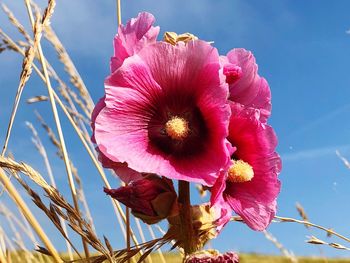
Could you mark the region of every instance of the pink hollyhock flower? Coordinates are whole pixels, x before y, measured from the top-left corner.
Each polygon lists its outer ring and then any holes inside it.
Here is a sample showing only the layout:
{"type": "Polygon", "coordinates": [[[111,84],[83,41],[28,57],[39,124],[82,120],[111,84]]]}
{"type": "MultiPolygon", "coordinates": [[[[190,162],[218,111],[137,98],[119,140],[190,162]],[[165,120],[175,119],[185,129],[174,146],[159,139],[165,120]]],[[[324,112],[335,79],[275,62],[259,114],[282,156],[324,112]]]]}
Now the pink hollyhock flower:
{"type": "Polygon", "coordinates": [[[151,13],[143,12],[138,14],[137,18],[133,18],[128,21],[126,25],[120,25],[118,29],[118,33],[114,39],[114,55],[111,59],[111,71],[112,73],[118,68],[122,65],[123,61],[128,57],[133,55],[139,51],[144,47],[148,45],[156,42],[156,39],[159,33],[159,27],[154,27],[153,24],[155,20],[154,16],[151,13]]]}
{"type": "Polygon", "coordinates": [[[281,168],[281,159],[275,151],[277,143],[276,135],[271,127],[260,122],[258,110],[252,109],[246,109],[239,104],[231,103],[231,108],[232,114],[230,120],[228,139],[234,148],[232,152],[232,163],[227,172],[221,172],[219,177],[212,190],[211,203],[220,205],[223,199],[245,222],[248,226],[255,230],[262,230],[266,228],[276,214],[276,199],[280,189],[280,183],[277,176],[281,168]]]}
{"type": "Polygon", "coordinates": [[[253,55],[251,52],[241,48],[237,48],[230,51],[226,56],[221,56],[221,61],[223,68],[223,73],[226,78],[226,82],[229,84],[230,94],[229,99],[237,103],[260,110],[261,121],[265,123],[271,112],[271,97],[269,85],[266,80],[258,75],[258,68],[253,55]]]}
{"type": "MultiPolygon", "coordinates": [[[[129,168],[127,164],[126,163],[122,163],[118,161],[113,161],[108,158],[100,151],[98,147],[96,149],[98,153],[98,158],[104,168],[111,169],[116,173],[116,174],[123,182],[128,183],[132,181],[138,180],[142,178],[142,174],[129,168]]],[[[96,118],[100,112],[105,106],[105,102],[104,101],[105,97],[104,97],[99,100],[94,109],[92,113],[91,120],[91,125],[93,133],[91,137],[91,141],[96,144],[95,135],[95,122],[96,118]]]]}
{"type": "Polygon", "coordinates": [[[151,174],[139,180],[132,182],[128,185],[117,189],[104,189],[105,192],[112,197],[132,209],[132,213],[147,223],[152,224],[157,222],[177,212],[176,202],[177,196],[173,186],[172,181],[166,178],[151,174]]]}
{"type": "Polygon", "coordinates": [[[196,252],[195,253],[188,256],[186,258],[184,262],[187,263],[239,263],[239,259],[238,255],[234,252],[227,252],[223,254],[220,254],[219,251],[215,250],[206,250],[202,251],[196,252]]]}
{"type": "Polygon", "coordinates": [[[225,145],[226,141],[230,110],[227,100],[228,92],[226,83],[222,82],[219,73],[220,67],[218,51],[205,41],[195,40],[186,44],[181,42],[174,46],[164,42],[159,42],[145,47],[135,55],[126,59],[121,67],[108,77],[105,82],[106,97],[105,106],[98,115],[95,122],[95,130],[94,134],[99,150],[109,159],[116,162],[126,162],[133,170],[162,175],[169,178],[201,183],[205,185],[212,186],[216,180],[219,171],[224,168],[229,158],[229,153],[225,145]]]}

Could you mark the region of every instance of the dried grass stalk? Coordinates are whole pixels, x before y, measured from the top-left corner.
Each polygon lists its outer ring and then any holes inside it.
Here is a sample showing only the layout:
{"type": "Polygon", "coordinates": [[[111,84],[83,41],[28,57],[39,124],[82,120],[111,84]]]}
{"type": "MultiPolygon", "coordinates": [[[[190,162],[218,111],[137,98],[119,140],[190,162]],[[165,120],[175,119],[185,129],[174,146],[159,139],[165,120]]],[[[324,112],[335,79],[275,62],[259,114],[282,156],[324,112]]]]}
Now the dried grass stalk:
{"type": "MultiPolygon", "coordinates": [[[[88,153],[97,169],[104,183],[106,188],[111,188],[111,187],[104,172],[96,158],[95,154],[91,150],[81,131],[77,126],[74,121],[72,117],[70,116],[68,111],[55,92],[52,89],[55,98],[68,118],[88,153]]],[[[123,221],[125,225],[126,220],[125,215],[121,207],[119,202],[113,199],[111,199],[120,227],[123,229],[123,221]]],[[[4,33],[2,35],[0,31],[0,34],[6,41],[11,48],[22,55],[24,55],[24,53],[12,39],[4,33]]],[[[45,82],[45,78],[41,72],[35,64],[33,64],[33,67],[41,79],[45,82]]],[[[139,244],[138,243],[137,239],[132,230],[131,232],[131,236],[133,240],[135,245],[139,244]]]]}
{"type": "Polygon", "coordinates": [[[24,37],[28,42],[28,43],[32,43],[32,41],[30,35],[28,34],[23,26],[17,19],[8,7],[3,3],[2,2],[1,6],[3,10],[7,16],[9,20],[18,30],[24,37]]]}
{"type": "Polygon", "coordinates": [[[43,95],[37,95],[39,96],[35,96],[30,98],[26,100],[27,104],[31,104],[39,102],[47,101],[48,99],[48,97],[43,95]]]}
{"type": "MultiPolygon", "coordinates": [[[[46,61],[39,41],[37,51],[38,49],[39,57],[41,62],[46,83],[49,95],[51,106],[55,121],[60,142],[62,149],[64,160],[70,188],[75,208],[79,211],[79,207],[78,203],[76,190],[69,161],[68,153],[66,148],[64,136],[62,130],[60,121],[51,84],[47,68],[46,61]]],[[[48,26],[51,17],[54,11],[55,4],[55,0],[49,0],[48,5],[43,15],[42,20],[42,25],[48,26]]],[[[35,27],[31,5],[29,0],[25,0],[26,7],[29,15],[30,21],[34,31],[35,27]]],[[[89,252],[88,247],[85,241],[86,240],[82,240],[86,256],[89,258],[89,252]]]]}
{"type": "Polygon", "coordinates": [[[5,138],[5,140],[2,151],[2,156],[4,156],[7,148],[11,133],[13,125],[15,119],[19,104],[25,85],[29,78],[32,71],[32,65],[35,55],[35,51],[40,41],[42,28],[38,18],[37,18],[36,22],[33,22],[34,34],[34,44],[27,49],[23,62],[22,66],[22,70],[20,76],[20,82],[17,91],[12,111],[5,138]]]}
{"type": "Polygon", "coordinates": [[[341,244],[337,243],[329,243],[322,240],[314,236],[310,236],[308,240],[306,240],[307,243],[317,245],[326,245],[336,249],[345,250],[350,250],[350,248],[347,247],[341,244]]]}
{"type": "MultiPolygon", "coordinates": [[[[305,221],[309,221],[308,217],[305,211],[305,210],[300,203],[296,203],[296,208],[301,218],[305,221]]],[[[309,228],[309,226],[307,225],[304,226],[307,228],[309,228]]]]}
{"type": "Polygon", "coordinates": [[[6,190],[11,198],[13,199],[17,206],[22,212],[37,234],[52,255],[53,259],[58,263],[62,262],[62,260],[56,250],[36,219],[27,206],[15,188],[6,175],[4,171],[0,168],[0,179],[4,185],[6,190]]]}
{"type": "MultiPolygon", "coordinates": [[[[56,183],[54,178],[49,160],[47,155],[46,150],[42,143],[38,134],[36,130],[32,124],[28,122],[26,122],[27,127],[31,130],[33,136],[32,141],[39,153],[42,157],[44,161],[51,184],[54,188],[57,188],[56,183]]],[[[66,240],[67,251],[69,256],[70,260],[73,260],[73,257],[72,248],[68,241],[66,240]]],[[[60,222],[65,235],[69,239],[66,225],[63,219],[61,218],[60,217],[60,222]]]]}
{"type": "Polygon", "coordinates": [[[279,249],[284,256],[288,258],[291,262],[298,262],[298,260],[295,256],[294,253],[291,252],[286,249],[281,242],[279,242],[275,236],[271,233],[265,230],[264,229],[263,233],[266,239],[268,240],[275,245],[275,247],[279,249]]]}
{"type": "MultiPolygon", "coordinates": [[[[30,240],[34,246],[38,246],[39,244],[30,227],[30,226],[25,218],[21,212],[22,220],[22,221],[14,215],[11,210],[6,207],[4,203],[1,203],[0,206],[0,213],[2,214],[14,223],[17,227],[18,228],[29,237],[30,240]]],[[[41,263],[44,263],[44,260],[42,255],[40,254],[38,254],[39,259],[41,263]]],[[[32,251],[31,254],[33,254],[32,251]]]]}

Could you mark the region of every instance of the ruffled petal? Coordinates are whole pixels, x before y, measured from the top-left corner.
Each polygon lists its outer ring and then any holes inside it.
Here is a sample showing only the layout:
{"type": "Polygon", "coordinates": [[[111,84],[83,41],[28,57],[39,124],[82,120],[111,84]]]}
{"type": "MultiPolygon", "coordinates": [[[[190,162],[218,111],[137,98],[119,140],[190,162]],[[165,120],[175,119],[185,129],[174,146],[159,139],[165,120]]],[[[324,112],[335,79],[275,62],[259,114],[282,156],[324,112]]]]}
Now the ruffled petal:
{"type": "Polygon", "coordinates": [[[241,71],[236,80],[232,82],[232,76],[228,75],[225,80],[231,80],[229,84],[230,94],[230,100],[241,104],[247,107],[251,107],[260,110],[261,117],[260,121],[265,122],[270,115],[271,111],[271,95],[269,86],[266,80],[258,75],[258,68],[253,55],[251,52],[241,48],[231,50],[226,57],[221,58],[222,67],[225,69],[225,65],[232,67],[238,67],[241,71]]]}
{"type": "Polygon", "coordinates": [[[154,27],[153,24],[155,20],[154,16],[151,14],[146,12],[138,13],[138,17],[132,19],[125,25],[120,25],[118,29],[118,33],[114,39],[114,55],[111,59],[111,72],[113,73],[116,69],[120,67],[125,59],[133,55],[139,51],[144,47],[148,45],[156,42],[156,39],[159,33],[159,27],[154,27]]]}
{"type": "Polygon", "coordinates": [[[277,206],[275,201],[268,203],[262,203],[256,202],[255,195],[249,195],[248,193],[242,192],[240,198],[233,198],[230,196],[227,197],[227,201],[236,213],[241,216],[244,221],[248,226],[254,230],[261,231],[265,229],[270,224],[276,213],[277,206]]]}
{"type": "Polygon", "coordinates": [[[97,148],[98,154],[98,158],[104,168],[111,169],[115,172],[115,173],[124,183],[128,184],[131,182],[139,180],[143,178],[142,174],[128,167],[129,166],[125,163],[117,162],[113,161],[108,158],[97,148]]]}
{"type": "Polygon", "coordinates": [[[95,122],[98,115],[105,106],[105,101],[104,103],[105,97],[105,96],[101,98],[100,99],[96,104],[94,109],[91,115],[91,122],[92,134],[91,139],[92,143],[96,143],[95,136],[95,122]]]}

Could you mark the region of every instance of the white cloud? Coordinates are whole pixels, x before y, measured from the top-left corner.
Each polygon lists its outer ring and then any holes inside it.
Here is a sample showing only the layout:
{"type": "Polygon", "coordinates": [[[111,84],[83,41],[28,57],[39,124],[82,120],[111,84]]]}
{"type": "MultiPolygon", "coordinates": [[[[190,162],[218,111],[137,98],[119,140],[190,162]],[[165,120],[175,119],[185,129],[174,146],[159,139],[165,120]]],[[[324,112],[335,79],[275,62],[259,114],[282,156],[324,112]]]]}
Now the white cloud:
{"type": "Polygon", "coordinates": [[[296,161],[308,159],[315,159],[331,155],[336,155],[336,151],[338,150],[342,152],[342,153],[346,152],[350,150],[350,144],[345,144],[347,145],[343,145],[328,147],[324,147],[309,149],[299,151],[295,152],[287,153],[281,155],[283,161],[296,161]]]}

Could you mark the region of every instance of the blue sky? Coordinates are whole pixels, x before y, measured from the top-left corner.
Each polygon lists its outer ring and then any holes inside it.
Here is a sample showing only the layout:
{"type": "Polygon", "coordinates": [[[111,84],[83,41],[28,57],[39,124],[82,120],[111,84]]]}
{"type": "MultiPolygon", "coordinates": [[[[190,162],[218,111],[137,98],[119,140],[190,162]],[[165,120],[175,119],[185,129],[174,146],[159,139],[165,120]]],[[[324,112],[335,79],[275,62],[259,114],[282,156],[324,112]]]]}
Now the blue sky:
{"type": "MultiPolygon", "coordinates": [[[[349,236],[349,221],[344,219],[350,217],[349,197],[350,172],[334,153],[337,149],[346,157],[350,158],[350,73],[350,35],[346,33],[350,26],[349,12],[350,2],[346,0],[330,1],[242,0],[191,0],[185,1],[129,0],[123,2],[123,22],[141,11],[148,11],[154,14],[162,31],[190,32],[205,40],[214,41],[221,55],[235,47],[242,47],[253,51],[259,65],[259,73],[268,80],[272,91],[273,103],[272,116],[269,121],[276,131],[279,139],[278,152],[282,155],[283,169],[280,177],[283,186],[279,199],[279,215],[297,217],[294,203],[299,202],[303,205],[312,221],[334,229],[349,236]]],[[[63,0],[58,3],[52,24],[74,61],[95,101],[103,95],[103,81],[109,70],[109,58],[112,53],[112,39],[116,31],[116,14],[114,1],[75,0],[63,0]]],[[[80,154],[84,151],[62,114],[62,121],[66,129],[67,145],[83,179],[91,208],[99,234],[107,234],[115,247],[122,246],[110,204],[101,190],[102,183],[85,155],[80,154]]],[[[38,109],[53,127],[52,116],[47,112],[49,104],[29,105],[22,103],[15,125],[10,148],[17,158],[30,163],[44,174],[45,170],[29,139],[30,134],[23,124],[25,120],[35,122],[33,110],[38,109]]],[[[266,240],[261,233],[257,233],[238,223],[232,223],[212,245],[223,251],[231,249],[246,252],[279,253],[277,249],[266,240]]],[[[4,137],[12,102],[17,86],[22,61],[18,55],[7,52],[0,55],[0,104],[1,142],[4,137]]],[[[305,244],[306,236],[311,235],[303,226],[291,224],[272,224],[269,230],[289,249],[297,254],[308,255],[318,255],[319,249],[305,244]]],[[[60,188],[69,198],[63,164],[57,159],[44,133],[39,130],[48,149],[60,188]]],[[[34,73],[27,85],[23,98],[47,93],[38,77],[34,73]]],[[[23,23],[27,25],[27,17],[22,1],[3,1],[10,6],[23,23]]],[[[0,12],[0,24],[3,29],[19,38],[17,32],[9,26],[4,15],[0,12]]],[[[349,253],[324,247],[324,254],[332,256],[349,256],[349,253]]],[[[52,233],[54,241],[63,249],[63,241],[52,233]]],[[[46,48],[48,58],[54,59],[55,55],[52,50],[46,48]]],[[[322,239],[327,239],[322,232],[312,231],[322,239]]],[[[47,229],[55,233],[49,223],[43,222],[47,229]]],[[[56,66],[63,72],[61,64],[54,62],[56,66]]],[[[2,224],[7,224],[0,218],[2,224]]]]}

